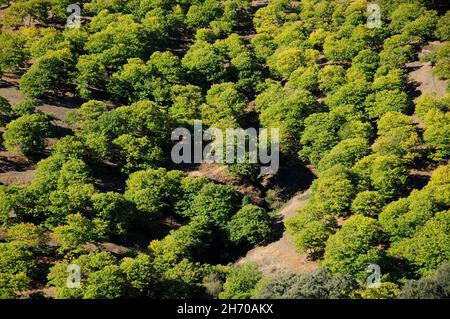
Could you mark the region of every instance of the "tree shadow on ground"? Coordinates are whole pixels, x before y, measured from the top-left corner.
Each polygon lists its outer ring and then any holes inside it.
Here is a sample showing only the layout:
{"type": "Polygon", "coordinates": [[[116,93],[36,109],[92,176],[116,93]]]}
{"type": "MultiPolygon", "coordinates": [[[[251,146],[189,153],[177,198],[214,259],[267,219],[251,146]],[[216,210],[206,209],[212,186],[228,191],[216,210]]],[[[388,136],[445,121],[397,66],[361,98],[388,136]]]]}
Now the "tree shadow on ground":
{"type": "MultiPolygon", "coordinates": [[[[298,161],[292,161],[292,160],[281,166],[277,174],[271,178],[265,188],[270,189],[276,188],[280,190],[279,197],[285,201],[289,199],[299,192],[307,190],[311,185],[313,181],[316,177],[310,168],[306,167],[302,162],[298,161]]],[[[283,164],[283,158],[279,161],[283,164]]]]}

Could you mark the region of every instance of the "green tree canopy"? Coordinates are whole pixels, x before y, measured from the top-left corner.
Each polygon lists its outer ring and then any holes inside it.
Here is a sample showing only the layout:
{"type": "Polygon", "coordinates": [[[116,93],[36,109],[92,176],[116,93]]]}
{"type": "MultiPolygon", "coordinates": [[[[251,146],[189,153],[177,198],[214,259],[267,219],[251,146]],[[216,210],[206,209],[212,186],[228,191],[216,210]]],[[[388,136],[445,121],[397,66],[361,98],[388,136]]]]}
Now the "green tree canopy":
{"type": "Polygon", "coordinates": [[[355,279],[348,275],[342,275],[338,274],[334,275],[326,268],[320,268],[310,272],[298,274],[288,274],[276,276],[265,281],[261,281],[262,285],[258,284],[254,298],[270,299],[346,299],[350,298],[352,292],[358,285],[355,279]]]}
{"type": "Polygon", "coordinates": [[[60,251],[67,251],[81,248],[82,245],[88,242],[96,242],[104,238],[104,234],[106,230],[107,224],[106,224],[100,220],[89,220],[78,213],[69,215],[66,218],[67,224],[55,227],[54,230],[55,237],[60,246],[60,251]]]}
{"type": "Polygon", "coordinates": [[[404,299],[447,299],[450,294],[449,280],[450,268],[448,262],[442,264],[436,271],[433,275],[427,276],[422,278],[418,280],[410,280],[403,286],[399,295],[399,298],[404,299]]]}
{"type": "Polygon", "coordinates": [[[352,139],[347,139],[343,140],[331,149],[321,160],[318,165],[318,169],[322,171],[332,167],[332,166],[340,164],[348,167],[354,164],[363,157],[369,153],[369,148],[367,139],[362,138],[356,138],[352,139]]]}
{"type": "Polygon", "coordinates": [[[264,209],[252,204],[242,207],[232,218],[228,224],[228,228],[230,239],[233,242],[237,244],[242,244],[257,245],[263,242],[269,238],[271,234],[271,221],[270,217],[264,209]]]}
{"type": "Polygon", "coordinates": [[[25,39],[18,34],[7,32],[0,32],[0,43],[2,43],[0,50],[0,76],[2,71],[14,71],[23,66],[27,59],[27,54],[25,48],[25,39]]]}
{"type": "Polygon", "coordinates": [[[8,150],[21,153],[27,155],[38,152],[43,151],[45,146],[45,139],[51,135],[50,119],[49,116],[40,114],[32,114],[23,116],[11,122],[6,126],[6,130],[3,134],[4,144],[8,150]]]}
{"type": "Polygon", "coordinates": [[[234,266],[227,275],[227,277],[223,287],[223,291],[219,294],[219,298],[224,299],[249,299],[252,295],[256,285],[261,278],[261,275],[257,268],[257,266],[253,264],[245,264],[243,265],[234,266]]]}
{"type": "Polygon", "coordinates": [[[155,219],[163,216],[164,211],[173,204],[179,193],[181,179],[185,175],[180,171],[170,171],[168,172],[162,168],[150,169],[133,173],[127,181],[127,188],[124,195],[126,199],[134,203],[139,211],[150,219],[155,219]]]}
{"type": "Polygon", "coordinates": [[[382,251],[378,246],[380,239],[379,224],[375,219],[358,215],[354,215],[343,224],[342,228],[329,238],[326,245],[323,264],[333,272],[346,273],[354,276],[359,279],[365,279],[367,276],[366,269],[371,263],[379,264],[382,257],[382,251]]]}
{"type": "Polygon", "coordinates": [[[34,269],[34,264],[32,258],[32,254],[26,244],[15,241],[7,243],[0,243],[0,299],[6,299],[15,298],[17,293],[27,288],[31,280],[30,277],[34,269]]]}
{"type": "Polygon", "coordinates": [[[449,260],[450,242],[449,230],[450,228],[450,211],[444,211],[438,213],[426,222],[424,226],[416,231],[412,238],[406,238],[394,244],[390,250],[392,254],[403,257],[411,263],[417,273],[421,275],[429,274],[431,272],[442,263],[449,260]]]}
{"type": "Polygon", "coordinates": [[[13,114],[12,115],[13,111],[11,105],[7,99],[1,96],[0,97],[0,124],[1,126],[5,126],[8,122],[9,123],[12,118],[13,114]]]}
{"type": "Polygon", "coordinates": [[[33,97],[40,97],[49,91],[58,92],[58,88],[61,88],[61,80],[66,78],[66,81],[70,81],[69,74],[74,67],[72,55],[68,49],[60,49],[62,50],[50,51],[38,59],[22,77],[20,81],[20,90],[28,96],[33,97]]]}
{"type": "Polygon", "coordinates": [[[240,200],[240,195],[230,186],[208,183],[203,186],[197,195],[193,198],[189,208],[185,215],[192,216],[205,216],[209,218],[212,223],[220,227],[225,228],[228,221],[230,221],[233,215],[239,210],[240,200]]]}

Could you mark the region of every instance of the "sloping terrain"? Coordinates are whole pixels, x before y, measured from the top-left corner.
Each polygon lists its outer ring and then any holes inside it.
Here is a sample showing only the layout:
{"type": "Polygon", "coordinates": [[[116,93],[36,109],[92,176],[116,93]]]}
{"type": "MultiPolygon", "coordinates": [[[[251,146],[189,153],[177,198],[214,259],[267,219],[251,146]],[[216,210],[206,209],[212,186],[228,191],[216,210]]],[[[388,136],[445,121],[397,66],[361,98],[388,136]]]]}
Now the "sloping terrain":
{"type": "MultiPolygon", "coordinates": [[[[295,247],[286,231],[283,231],[281,238],[265,246],[256,247],[248,252],[245,257],[241,258],[237,263],[253,262],[257,264],[262,273],[266,275],[276,275],[288,272],[293,272],[295,273],[309,271],[316,269],[318,265],[316,262],[309,260],[306,254],[300,254],[296,252],[295,247]]],[[[296,211],[306,205],[310,196],[310,191],[309,190],[296,195],[286,203],[284,207],[277,214],[278,219],[277,221],[281,226],[286,218],[292,216],[296,211]]]]}

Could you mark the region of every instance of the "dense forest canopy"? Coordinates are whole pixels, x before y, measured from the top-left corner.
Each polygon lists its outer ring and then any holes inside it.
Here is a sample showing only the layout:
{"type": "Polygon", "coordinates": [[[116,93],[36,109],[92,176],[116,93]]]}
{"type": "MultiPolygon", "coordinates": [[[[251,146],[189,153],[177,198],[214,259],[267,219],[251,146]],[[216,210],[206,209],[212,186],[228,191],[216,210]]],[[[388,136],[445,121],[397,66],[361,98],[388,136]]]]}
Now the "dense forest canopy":
{"type": "Polygon", "coordinates": [[[269,0],[95,0],[76,3],[82,17],[74,28],[70,0],[0,0],[0,92],[1,172],[15,172],[7,162],[19,156],[32,164],[33,177],[29,183],[3,183],[0,187],[0,298],[34,297],[32,293],[61,298],[450,298],[450,111],[450,86],[444,92],[418,91],[408,75],[416,63],[428,64],[435,80],[446,84],[450,76],[450,12],[444,1],[410,0],[379,0],[375,9],[367,0],[269,0]],[[192,131],[195,120],[201,120],[205,128],[279,128],[280,166],[289,172],[291,188],[297,171],[311,169],[316,175],[312,184],[294,191],[310,190],[309,202],[284,221],[285,229],[297,252],[315,265],[315,270],[266,274],[256,262],[237,262],[251,249],[280,239],[278,214],[285,199],[279,176],[261,176],[259,162],[224,163],[229,182],[194,173],[198,167],[177,166],[171,161],[172,131],[180,126],[192,131]],[[377,265],[381,271],[379,288],[367,287],[369,265],[377,265]],[[71,110],[63,117],[48,111],[68,104],[71,110]]]}

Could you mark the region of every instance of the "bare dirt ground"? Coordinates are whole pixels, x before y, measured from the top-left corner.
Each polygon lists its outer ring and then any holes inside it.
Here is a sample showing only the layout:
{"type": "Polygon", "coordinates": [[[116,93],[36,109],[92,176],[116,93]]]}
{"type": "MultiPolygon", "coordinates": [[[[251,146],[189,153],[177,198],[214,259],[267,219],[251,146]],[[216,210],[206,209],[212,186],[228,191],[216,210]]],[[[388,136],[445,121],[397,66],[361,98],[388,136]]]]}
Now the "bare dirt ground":
{"type": "MultiPolygon", "coordinates": [[[[301,255],[297,253],[293,244],[287,233],[285,231],[280,239],[265,246],[256,247],[248,252],[245,257],[241,258],[237,263],[252,262],[256,263],[264,275],[272,275],[287,272],[301,272],[310,271],[318,267],[318,263],[308,260],[306,254],[301,255]]],[[[409,74],[409,80],[411,85],[415,90],[413,97],[415,101],[421,94],[428,93],[434,94],[438,97],[445,95],[448,82],[440,80],[432,74],[432,66],[430,62],[422,62],[418,61],[409,64],[408,66],[411,70],[409,74]]],[[[279,223],[283,223],[284,219],[294,214],[299,208],[304,207],[307,203],[310,195],[309,191],[295,195],[292,199],[288,201],[284,207],[279,213],[280,218],[279,223]]],[[[437,49],[443,43],[437,42],[431,42],[419,53],[419,58],[437,49]]],[[[429,177],[432,171],[427,170],[416,170],[410,172],[414,175],[429,177]]],[[[424,128],[423,124],[414,113],[412,116],[419,128],[424,128]]],[[[344,220],[341,219],[338,224],[342,224],[344,220]]]]}
{"type": "MultiPolygon", "coordinates": [[[[299,255],[296,251],[294,245],[288,235],[284,230],[283,221],[287,218],[295,214],[298,209],[305,206],[309,200],[310,190],[299,192],[298,189],[305,190],[309,186],[312,177],[304,172],[312,174],[310,169],[303,170],[290,168],[288,173],[281,170],[280,175],[276,181],[272,181],[277,185],[284,185],[288,176],[291,184],[297,186],[297,193],[290,195],[290,190],[286,189],[285,190],[290,198],[277,214],[276,219],[276,227],[283,229],[281,236],[279,239],[265,246],[259,246],[249,251],[244,257],[237,261],[237,265],[244,262],[253,262],[257,264],[262,272],[267,275],[272,275],[287,272],[303,272],[312,270],[318,267],[318,263],[308,260],[306,254],[299,255]]],[[[238,191],[252,198],[261,200],[261,191],[251,184],[242,183],[230,176],[225,166],[220,164],[212,164],[204,163],[188,172],[188,176],[195,177],[204,177],[217,182],[231,185],[238,191]]]]}
{"type": "MultiPolygon", "coordinates": [[[[409,84],[410,88],[411,86],[410,95],[416,103],[418,98],[424,94],[430,94],[436,97],[441,97],[447,94],[448,80],[439,80],[432,72],[432,66],[431,62],[414,61],[406,66],[410,69],[408,76],[409,84]]],[[[432,166],[412,169],[411,168],[410,173],[414,187],[422,188],[427,183],[432,173],[435,169],[435,165],[430,165],[432,166]]],[[[435,51],[445,43],[438,41],[433,41],[425,45],[419,53],[418,56],[419,59],[435,51]]],[[[412,114],[411,117],[419,130],[424,131],[425,127],[424,123],[418,118],[417,114],[412,114]]]]}
{"type": "Polygon", "coordinates": [[[419,85],[416,89],[422,93],[434,93],[438,97],[444,96],[446,93],[446,89],[448,84],[448,80],[441,80],[432,74],[432,66],[431,62],[415,62],[414,64],[410,64],[410,66],[414,66],[419,68],[409,73],[409,76],[411,80],[418,83],[419,85]]]}
{"type": "MultiPolygon", "coordinates": [[[[430,93],[436,95],[436,97],[442,97],[447,93],[446,88],[447,90],[448,80],[439,80],[432,72],[432,66],[431,62],[427,62],[415,61],[407,65],[411,70],[409,74],[409,79],[411,83],[415,86],[416,92],[421,94],[415,94],[415,100],[421,95],[426,93],[430,93]]],[[[437,41],[433,41],[427,44],[421,51],[418,56],[420,58],[429,54],[435,51],[445,43],[437,41]]]]}
{"type": "Polygon", "coordinates": [[[22,172],[17,171],[13,171],[2,173],[0,173],[0,184],[7,185],[26,185],[31,184],[34,178],[35,174],[35,170],[34,169],[30,169],[22,172]]]}
{"type": "MultiPolygon", "coordinates": [[[[59,98],[46,101],[41,105],[37,107],[37,110],[43,113],[48,114],[53,116],[57,119],[54,124],[60,127],[68,129],[70,127],[64,121],[67,114],[74,109],[80,106],[80,103],[78,103],[73,99],[69,97],[61,97],[59,98]]],[[[17,78],[4,78],[0,83],[0,96],[4,97],[13,105],[17,104],[25,99],[25,96],[19,91],[18,82],[17,78]]]]}
{"type": "MultiPolygon", "coordinates": [[[[308,259],[306,254],[298,254],[295,249],[294,245],[286,232],[284,232],[280,239],[265,246],[260,246],[253,249],[248,252],[245,257],[241,258],[236,264],[240,264],[246,262],[253,262],[257,264],[261,272],[265,275],[275,275],[287,272],[292,272],[296,273],[310,271],[316,269],[319,264],[308,259]]],[[[305,206],[309,200],[310,192],[308,189],[307,191],[296,195],[279,211],[279,223],[283,222],[285,218],[291,216],[300,208],[305,206]]]]}
{"type": "MultiPolygon", "coordinates": [[[[34,176],[35,166],[35,162],[29,160],[24,157],[14,153],[5,151],[0,151],[0,184],[8,185],[15,184],[30,184],[34,176]]],[[[52,115],[55,119],[52,123],[55,128],[56,137],[47,140],[47,148],[50,148],[57,140],[57,138],[65,135],[70,131],[70,127],[63,120],[70,111],[79,106],[77,102],[69,98],[64,97],[55,101],[48,101],[37,107],[37,110],[43,113],[52,115]]],[[[18,79],[13,77],[4,77],[0,82],[0,96],[5,97],[13,106],[18,103],[24,100],[25,96],[19,91],[18,84],[18,79]]]]}
{"type": "Polygon", "coordinates": [[[218,183],[229,185],[236,189],[236,190],[242,194],[250,197],[254,201],[259,204],[262,202],[262,192],[258,188],[251,184],[240,180],[230,175],[225,165],[221,164],[213,163],[203,163],[192,170],[188,171],[188,177],[204,177],[218,183]]]}
{"type": "MultiPolygon", "coordinates": [[[[432,66],[431,62],[414,61],[406,65],[410,71],[408,75],[409,84],[411,88],[410,94],[414,101],[415,102],[422,94],[430,94],[440,98],[447,93],[448,80],[439,80],[432,72],[432,66]]],[[[418,55],[419,59],[435,51],[445,43],[438,41],[432,41],[422,48],[418,55]]],[[[415,113],[411,117],[417,125],[419,129],[424,129],[425,127],[415,113]]]]}
{"type": "Polygon", "coordinates": [[[15,184],[29,184],[34,177],[34,173],[35,163],[23,156],[10,152],[4,151],[0,151],[0,184],[8,185],[15,184]]]}
{"type": "Polygon", "coordinates": [[[34,298],[39,299],[43,298],[48,299],[54,299],[56,296],[56,287],[43,287],[45,288],[40,288],[27,290],[20,293],[18,297],[22,299],[27,299],[34,298]]]}

